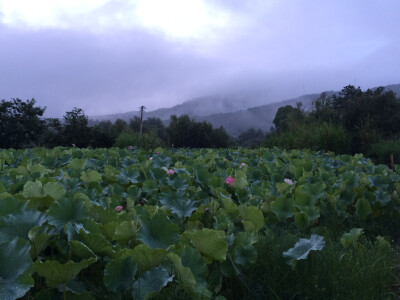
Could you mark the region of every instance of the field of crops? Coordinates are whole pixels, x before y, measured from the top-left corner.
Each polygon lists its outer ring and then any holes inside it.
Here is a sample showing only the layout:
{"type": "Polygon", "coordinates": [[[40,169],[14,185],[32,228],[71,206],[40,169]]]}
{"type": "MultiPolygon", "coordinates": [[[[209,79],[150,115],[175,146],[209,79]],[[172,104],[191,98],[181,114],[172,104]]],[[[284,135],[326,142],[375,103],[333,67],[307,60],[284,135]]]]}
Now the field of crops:
{"type": "Polygon", "coordinates": [[[0,150],[0,299],[171,299],[331,299],[379,299],[396,297],[398,255],[396,245],[398,237],[400,198],[400,175],[384,166],[377,166],[361,156],[335,156],[329,153],[272,149],[235,149],[217,150],[157,149],[152,152],[135,149],[84,149],[59,147],[54,149],[0,150]]]}

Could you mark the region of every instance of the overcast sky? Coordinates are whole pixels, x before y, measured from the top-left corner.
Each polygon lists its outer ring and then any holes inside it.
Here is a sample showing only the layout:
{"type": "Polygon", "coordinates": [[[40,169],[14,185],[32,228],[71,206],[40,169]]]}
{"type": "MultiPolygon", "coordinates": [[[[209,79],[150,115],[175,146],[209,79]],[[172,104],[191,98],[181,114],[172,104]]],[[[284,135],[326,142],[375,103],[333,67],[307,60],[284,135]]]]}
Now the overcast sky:
{"type": "Polygon", "coordinates": [[[132,111],[144,104],[149,111],[161,107],[169,107],[195,97],[246,91],[264,91],[266,103],[326,90],[337,90],[350,83],[364,88],[400,83],[400,0],[394,0],[253,0],[17,0],[0,0],[0,99],[20,98],[24,100],[35,98],[40,106],[47,106],[46,116],[61,116],[75,106],[83,108],[86,114],[95,115],[132,111]]]}

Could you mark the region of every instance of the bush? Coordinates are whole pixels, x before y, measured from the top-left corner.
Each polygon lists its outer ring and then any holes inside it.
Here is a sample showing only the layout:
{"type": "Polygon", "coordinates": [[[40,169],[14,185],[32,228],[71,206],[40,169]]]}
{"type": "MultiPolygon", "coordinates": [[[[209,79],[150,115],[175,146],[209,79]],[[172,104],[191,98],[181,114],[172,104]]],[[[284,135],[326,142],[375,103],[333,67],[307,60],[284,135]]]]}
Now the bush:
{"type": "Polygon", "coordinates": [[[264,143],[264,147],[272,148],[273,147],[278,147],[288,149],[303,149],[307,148],[316,151],[321,150],[332,151],[336,153],[348,153],[350,150],[350,144],[351,140],[348,134],[342,126],[335,126],[329,123],[311,123],[307,124],[303,123],[296,126],[287,131],[281,132],[273,132],[268,134],[264,143]]]}
{"type": "Polygon", "coordinates": [[[378,143],[375,143],[370,146],[370,148],[366,154],[366,156],[371,158],[374,162],[375,163],[377,163],[389,165],[390,163],[390,155],[393,154],[395,163],[398,164],[400,163],[400,140],[383,140],[378,143]]]}
{"type": "Polygon", "coordinates": [[[152,132],[140,134],[140,133],[135,132],[131,132],[125,131],[120,134],[116,139],[116,141],[115,146],[118,147],[122,148],[130,146],[134,146],[148,150],[149,149],[153,149],[158,147],[163,146],[163,142],[152,132]]]}

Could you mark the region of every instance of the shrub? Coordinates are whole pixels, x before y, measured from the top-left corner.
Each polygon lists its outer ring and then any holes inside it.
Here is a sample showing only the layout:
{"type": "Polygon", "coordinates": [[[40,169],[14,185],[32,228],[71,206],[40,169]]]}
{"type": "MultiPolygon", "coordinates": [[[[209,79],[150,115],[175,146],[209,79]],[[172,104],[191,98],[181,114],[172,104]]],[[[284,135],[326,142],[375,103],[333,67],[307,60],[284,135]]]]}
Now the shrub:
{"type": "Polygon", "coordinates": [[[375,163],[387,164],[388,166],[390,163],[390,155],[393,154],[395,163],[399,164],[400,160],[400,140],[383,140],[378,143],[375,143],[370,146],[370,148],[366,154],[366,156],[370,157],[375,163]]]}
{"type": "Polygon", "coordinates": [[[158,147],[163,146],[163,142],[152,132],[140,134],[140,133],[135,132],[123,131],[116,139],[115,146],[118,147],[122,148],[130,146],[134,146],[148,150],[149,149],[153,149],[158,147]]]}

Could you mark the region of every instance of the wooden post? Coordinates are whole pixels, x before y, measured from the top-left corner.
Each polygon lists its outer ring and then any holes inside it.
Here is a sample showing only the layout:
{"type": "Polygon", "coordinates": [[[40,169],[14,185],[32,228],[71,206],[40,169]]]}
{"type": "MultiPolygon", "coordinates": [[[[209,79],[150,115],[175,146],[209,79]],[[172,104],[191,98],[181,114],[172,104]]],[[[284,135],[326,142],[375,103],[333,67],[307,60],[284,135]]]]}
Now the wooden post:
{"type": "Polygon", "coordinates": [[[142,106],[140,108],[141,113],[140,124],[140,135],[142,135],[142,129],[143,117],[143,113],[145,108],[146,107],[142,106]]]}
{"type": "Polygon", "coordinates": [[[390,167],[394,172],[394,159],[393,154],[390,154],[390,167]]]}

